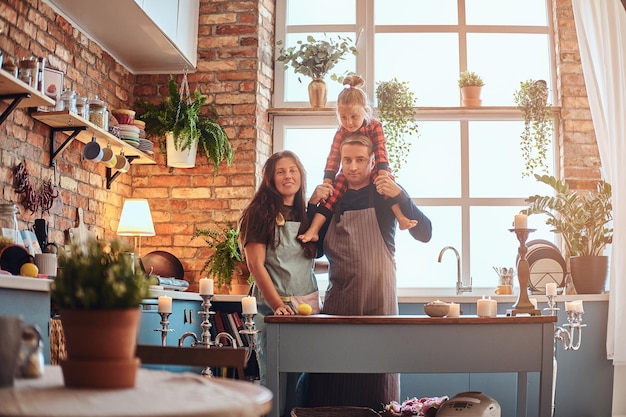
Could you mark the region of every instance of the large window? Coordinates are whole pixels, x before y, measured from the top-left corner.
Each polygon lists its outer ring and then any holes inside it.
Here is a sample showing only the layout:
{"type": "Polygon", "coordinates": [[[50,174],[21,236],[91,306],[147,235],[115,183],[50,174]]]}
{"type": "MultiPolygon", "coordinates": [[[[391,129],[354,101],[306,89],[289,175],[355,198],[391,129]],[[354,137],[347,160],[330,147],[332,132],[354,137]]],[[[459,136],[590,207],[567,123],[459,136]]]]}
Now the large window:
{"type": "MultiPolygon", "coordinates": [[[[340,34],[358,41],[359,56],[346,60],[339,71],[350,70],[364,76],[370,101],[375,106],[374,92],[377,82],[397,78],[408,83],[418,98],[419,137],[411,137],[412,146],[406,166],[394,176],[433,222],[433,239],[427,244],[413,241],[405,231],[397,231],[398,287],[453,287],[456,280],[456,260],[452,254],[445,253],[441,263],[437,262],[439,251],[446,246],[454,246],[461,254],[461,270],[466,286],[472,276],[473,286],[492,288],[498,280],[492,267],[515,266],[518,242],[510,230],[514,214],[525,206],[528,195],[549,193],[534,178],[522,177],[523,165],[519,144],[523,124],[512,97],[520,82],[529,79],[544,79],[551,87],[554,75],[550,17],[545,0],[337,0],[316,2],[314,7],[299,0],[278,0],[277,5],[277,39],[286,40],[287,46],[309,34],[320,37],[340,34]],[[476,71],[485,81],[482,97],[484,107],[476,110],[461,109],[457,78],[462,70],[476,71]]],[[[274,118],[274,149],[292,149],[302,158],[308,173],[308,192],[321,181],[326,157],[338,123],[331,111],[324,114],[279,112],[274,118]]],[[[290,70],[285,71],[277,63],[274,107],[308,107],[307,89],[290,70]]],[[[530,217],[528,226],[540,229],[528,239],[554,239],[541,218],[530,217]]],[[[328,79],[329,108],[342,87],[328,79]]],[[[556,150],[552,148],[549,163],[553,167],[556,150]]]]}

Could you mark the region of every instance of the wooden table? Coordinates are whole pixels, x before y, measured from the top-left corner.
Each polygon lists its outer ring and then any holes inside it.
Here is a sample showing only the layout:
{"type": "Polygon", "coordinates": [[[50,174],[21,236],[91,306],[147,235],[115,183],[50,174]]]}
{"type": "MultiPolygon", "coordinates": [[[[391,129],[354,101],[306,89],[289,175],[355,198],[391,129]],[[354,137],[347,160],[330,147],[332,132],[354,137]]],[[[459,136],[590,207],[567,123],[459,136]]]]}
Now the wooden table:
{"type": "Polygon", "coordinates": [[[539,417],[551,416],[554,328],[555,316],[526,316],[485,318],[474,316],[462,316],[458,318],[432,318],[425,316],[336,316],[318,315],[313,316],[269,316],[265,318],[267,325],[267,385],[275,395],[270,416],[279,417],[279,407],[284,401],[278,388],[289,372],[362,373],[517,373],[517,417],[527,416],[527,372],[540,372],[539,417]],[[506,361],[502,358],[506,351],[506,361]]]}
{"type": "Polygon", "coordinates": [[[138,370],[136,386],[130,389],[111,390],[71,389],[64,387],[61,369],[57,366],[46,366],[44,376],[38,379],[16,380],[14,388],[0,388],[0,415],[9,417],[16,416],[43,417],[115,417],[119,416],[146,417],[167,416],[180,417],[257,417],[265,415],[271,408],[272,394],[267,388],[248,382],[219,378],[209,378],[189,373],[176,373],[143,369],[138,370]]]}

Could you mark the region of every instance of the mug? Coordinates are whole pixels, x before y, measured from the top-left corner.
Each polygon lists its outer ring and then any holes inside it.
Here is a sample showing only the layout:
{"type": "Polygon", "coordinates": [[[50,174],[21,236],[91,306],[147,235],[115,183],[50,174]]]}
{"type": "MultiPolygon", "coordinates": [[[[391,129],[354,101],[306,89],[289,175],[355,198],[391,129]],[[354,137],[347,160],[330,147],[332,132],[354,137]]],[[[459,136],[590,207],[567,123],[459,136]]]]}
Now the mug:
{"type": "Polygon", "coordinates": [[[13,386],[15,377],[41,376],[43,372],[43,346],[41,334],[35,325],[24,325],[21,317],[13,316],[0,316],[0,365],[0,388],[13,386]]]}
{"type": "Polygon", "coordinates": [[[498,285],[495,291],[495,294],[502,295],[508,295],[513,294],[513,289],[511,285],[498,285]]]}
{"type": "Polygon", "coordinates": [[[109,147],[107,147],[103,149],[103,155],[100,162],[102,162],[106,167],[110,168],[114,168],[116,164],[117,160],[116,156],[113,150],[109,147]]]}
{"type": "Polygon", "coordinates": [[[116,166],[115,164],[115,169],[123,173],[127,172],[129,169],[130,165],[127,159],[122,152],[121,154],[117,156],[116,166]]]}
{"type": "Polygon", "coordinates": [[[40,254],[35,254],[34,264],[38,267],[40,274],[50,276],[56,276],[57,272],[57,253],[42,253],[40,254]]]}
{"type": "Polygon", "coordinates": [[[101,160],[103,156],[103,150],[99,144],[94,138],[92,141],[86,144],[83,150],[83,155],[85,159],[95,162],[97,162],[101,160]]]}

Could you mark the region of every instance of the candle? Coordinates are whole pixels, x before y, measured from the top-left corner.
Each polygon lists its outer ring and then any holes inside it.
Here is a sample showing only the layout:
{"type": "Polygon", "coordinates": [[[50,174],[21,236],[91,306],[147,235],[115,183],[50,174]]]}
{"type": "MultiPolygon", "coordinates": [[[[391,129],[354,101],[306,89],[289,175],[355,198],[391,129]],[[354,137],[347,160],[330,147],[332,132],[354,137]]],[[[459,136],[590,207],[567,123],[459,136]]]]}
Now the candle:
{"type": "Polygon", "coordinates": [[[171,313],[172,311],[172,298],[168,296],[164,295],[158,297],[158,313],[171,313]]]}
{"type": "Polygon", "coordinates": [[[578,301],[566,302],[565,303],[565,308],[567,312],[571,312],[584,313],[583,304],[582,300],[576,300],[578,301]]]}
{"type": "Polygon", "coordinates": [[[516,214],[514,218],[514,228],[517,229],[527,229],[527,215],[523,214],[516,214]]]}
{"type": "Polygon", "coordinates": [[[550,282],[545,285],[546,290],[546,295],[549,296],[556,296],[557,294],[557,284],[553,282],[550,282]]]}
{"type": "Polygon", "coordinates": [[[535,310],[536,308],[537,310],[537,299],[535,298],[530,298],[529,300],[533,306],[535,310]]]}
{"type": "Polygon", "coordinates": [[[247,297],[243,297],[241,301],[242,305],[242,313],[245,314],[255,314],[257,313],[257,309],[256,298],[251,296],[245,296],[247,297]]]}
{"type": "Polygon", "coordinates": [[[477,300],[477,315],[480,317],[489,317],[491,313],[490,300],[486,299],[485,300],[485,296],[482,297],[484,298],[477,300]]]}
{"type": "Polygon", "coordinates": [[[213,279],[207,278],[204,278],[200,279],[200,286],[199,293],[202,295],[213,295],[214,293],[214,283],[213,279]]]}
{"type": "Polygon", "coordinates": [[[490,296],[488,299],[489,312],[489,316],[492,317],[498,316],[497,315],[497,302],[496,300],[492,300],[490,296]]]}
{"type": "Polygon", "coordinates": [[[449,304],[449,313],[448,311],[447,317],[459,317],[460,315],[460,304],[452,302],[450,303],[449,304]]]}

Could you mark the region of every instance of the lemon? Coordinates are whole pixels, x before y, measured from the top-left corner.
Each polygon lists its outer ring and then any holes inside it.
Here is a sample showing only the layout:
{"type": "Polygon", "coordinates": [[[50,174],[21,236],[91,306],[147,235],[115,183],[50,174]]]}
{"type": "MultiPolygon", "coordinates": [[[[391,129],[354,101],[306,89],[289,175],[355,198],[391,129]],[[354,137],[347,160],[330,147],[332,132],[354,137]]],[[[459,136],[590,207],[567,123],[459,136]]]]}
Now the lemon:
{"type": "Polygon", "coordinates": [[[302,315],[310,315],[312,312],[312,308],[309,304],[303,303],[304,304],[300,304],[297,309],[298,313],[302,315]]]}
{"type": "Polygon", "coordinates": [[[20,275],[30,277],[37,277],[37,276],[39,272],[38,267],[33,263],[26,263],[21,266],[20,271],[20,275]]]}

